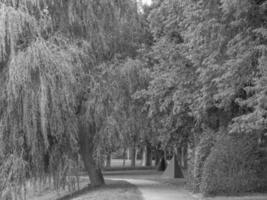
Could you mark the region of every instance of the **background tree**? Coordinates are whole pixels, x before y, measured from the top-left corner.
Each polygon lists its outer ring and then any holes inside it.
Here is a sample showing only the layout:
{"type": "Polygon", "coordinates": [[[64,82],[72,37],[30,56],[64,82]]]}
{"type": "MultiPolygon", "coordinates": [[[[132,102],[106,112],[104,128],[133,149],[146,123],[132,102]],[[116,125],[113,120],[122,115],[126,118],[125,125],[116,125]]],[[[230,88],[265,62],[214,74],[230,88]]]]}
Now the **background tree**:
{"type": "Polygon", "coordinates": [[[115,107],[115,115],[117,120],[120,125],[121,123],[123,127],[120,127],[123,135],[123,139],[131,142],[126,144],[131,146],[131,151],[132,167],[135,167],[136,149],[139,144],[141,139],[147,132],[147,124],[146,115],[141,112],[142,105],[133,98],[135,92],[147,86],[149,77],[147,71],[143,67],[142,62],[137,59],[129,59],[122,62],[115,66],[117,77],[115,87],[116,91],[114,97],[116,102],[115,107]]]}

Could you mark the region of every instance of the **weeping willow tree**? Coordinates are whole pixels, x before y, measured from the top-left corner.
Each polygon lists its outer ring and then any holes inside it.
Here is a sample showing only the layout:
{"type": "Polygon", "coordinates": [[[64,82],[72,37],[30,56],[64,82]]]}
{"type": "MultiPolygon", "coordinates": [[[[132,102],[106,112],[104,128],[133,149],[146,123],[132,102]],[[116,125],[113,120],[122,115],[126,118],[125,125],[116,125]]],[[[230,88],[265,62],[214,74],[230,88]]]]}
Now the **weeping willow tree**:
{"type": "Polygon", "coordinates": [[[134,56],[141,39],[136,35],[141,35],[141,24],[139,20],[136,2],[121,0],[35,0],[0,0],[0,114],[0,164],[1,168],[0,191],[10,188],[23,185],[28,178],[42,178],[52,174],[55,180],[55,186],[59,187],[63,178],[67,173],[62,172],[69,160],[77,161],[79,153],[82,157],[92,185],[96,186],[104,184],[104,180],[101,171],[96,165],[94,157],[95,148],[97,143],[96,139],[105,118],[104,100],[101,94],[101,70],[98,65],[113,58],[117,54],[124,56],[134,56]]]}

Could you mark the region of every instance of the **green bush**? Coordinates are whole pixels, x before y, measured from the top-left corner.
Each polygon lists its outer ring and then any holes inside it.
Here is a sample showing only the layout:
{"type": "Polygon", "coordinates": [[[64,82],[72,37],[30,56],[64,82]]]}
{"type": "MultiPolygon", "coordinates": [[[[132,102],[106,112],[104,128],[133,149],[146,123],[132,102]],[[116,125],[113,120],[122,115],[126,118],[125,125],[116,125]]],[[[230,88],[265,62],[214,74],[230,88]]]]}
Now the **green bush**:
{"type": "Polygon", "coordinates": [[[259,191],[262,192],[266,192],[267,188],[267,148],[266,146],[262,148],[261,147],[259,152],[260,162],[260,167],[258,172],[258,176],[261,178],[259,186],[259,191]]]}
{"type": "Polygon", "coordinates": [[[186,174],[186,188],[189,190],[193,191],[194,187],[194,172],[193,174],[194,170],[194,154],[195,154],[193,150],[188,156],[189,156],[187,163],[188,166],[186,174]]]}
{"type": "Polygon", "coordinates": [[[211,131],[206,131],[201,137],[200,141],[196,147],[190,160],[188,169],[187,184],[188,188],[192,190],[194,192],[199,192],[199,188],[201,181],[202,173],[205,161],[210,153],[212,147],[214,143],[215,134],[211,131]]]}
{"type": "Polygon", "coordinates": [[[205,195],[213,195],[222,193],[225,194],[235,194],[237,193],[254,191],[258,188],[260,181],[258,177],[259,162],[259,158],[257,152],[257,140],[255,136],[247,135],[235,136],[223,135],[218,138],[216,143],[213,148],[204,165],[200,188],[200,191],[205,195]]]}

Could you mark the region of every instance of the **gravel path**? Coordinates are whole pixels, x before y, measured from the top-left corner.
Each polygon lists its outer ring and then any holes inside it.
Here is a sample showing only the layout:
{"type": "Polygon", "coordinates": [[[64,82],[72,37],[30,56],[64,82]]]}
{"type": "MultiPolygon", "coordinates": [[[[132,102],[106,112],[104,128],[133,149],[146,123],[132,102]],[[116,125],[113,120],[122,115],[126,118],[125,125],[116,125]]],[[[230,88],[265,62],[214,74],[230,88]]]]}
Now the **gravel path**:
{"type": "Polygon", "coordinates": [[[132,179],[112,179],[115,180],[124,180],[132,184],[136,185],[142,194],[144,200],[197,200],[185,190],[182,186],[180,187],[174,186],[169,184],[165,184],[157,181],[152,180],[132,179]]]}

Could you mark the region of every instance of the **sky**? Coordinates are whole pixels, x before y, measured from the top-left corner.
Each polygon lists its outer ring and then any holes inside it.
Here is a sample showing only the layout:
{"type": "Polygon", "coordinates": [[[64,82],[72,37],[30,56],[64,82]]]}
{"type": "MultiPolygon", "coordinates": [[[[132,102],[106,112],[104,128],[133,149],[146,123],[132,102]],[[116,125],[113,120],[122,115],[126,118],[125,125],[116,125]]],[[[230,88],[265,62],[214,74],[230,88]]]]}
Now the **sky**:
{"type": "Polygon", "coordinates": [[[150,5],[152,1],[153,0],[142,0],[143,3],[146,4],[150,5]]]}

